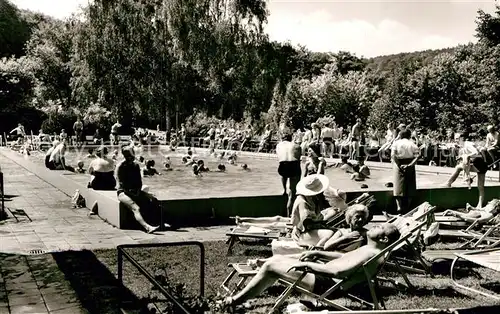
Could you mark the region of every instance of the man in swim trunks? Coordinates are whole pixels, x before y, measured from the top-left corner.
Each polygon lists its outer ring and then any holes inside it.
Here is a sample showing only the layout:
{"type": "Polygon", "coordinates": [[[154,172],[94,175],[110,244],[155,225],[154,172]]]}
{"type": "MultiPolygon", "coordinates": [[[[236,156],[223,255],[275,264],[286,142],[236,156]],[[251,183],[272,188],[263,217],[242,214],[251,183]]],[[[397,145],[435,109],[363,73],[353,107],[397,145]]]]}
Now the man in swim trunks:
{"type": "Polygon", "coordinates": [[[296,192],[296,186],[301,177],[301,147],[292,141],[292,133],[287,132],[283,137],[281,142],[277,144],[276,151],[279,163],[278,172],[281,177],[283,188],[284,190],[283,195],[288,194],[287,211],[288,215],[290,215],[296,192]],[[287,193],[287,182],[289,185],[290,193],[287,193]]]}
{"type": "MultiPolygon", "coordinates": [[[[365,281],[366,279],[363,268],[359,269],[362,265],[378,254],[384,249],[399,239],[400,233],[394,225],[387,223],[374,225],[367,233],[367,244],[357,249],[344,254],[337,252],[315,251],[308,251],[303,253],[299,260],[295,258],[281,255],[275,255],[264,263],[258,272],[246,286],[234,296],[223,299],[218,303],[224,307],[233,307],[258,296],[280,279],[295,282],[305,270],[310,269],[315,272],[325,274],[321,275],[310,273],[306,274],[299,286],[317,294],[322,294],[332,287],[336,280],[348,278],[343,287],[347,288],[365,281]],[[330,260],[326,263],[311,262],[310,259],[323,258],[330,260]]],[[[375,269],[368,269],[369,273],[375,273],[379,265],[371,265],[375,269]]]]}
{"type": "Polygon", "coordinates": [[[74,123],[73,128],[75,135],[76,139],[75,141],[77,146],[79,146],[83,144],[83,124],[80,118],[81,117],[78,117],[76,122],[74,123]]]}
{"type": "Polygon", "coordinates": [[[355,160],[357,156],[359,156],[360,152],[359,150],[363,135],[363,130],[362,123],[360,118],[358,118],[357,117],[355,125],[352,127],[352,131],[349,135],[348,141],[350,144],[350,159],[355,160]]]}
{"type": "Polygon", "coordinates": [[[331,127],[331,123],[327,122],[321,131],[321,137],[323,145],[323,153],[325,157],[328,157],[333,158],[334,148],[334,131],[331,127]]]}
{"type": "Polygon", "coordinates": [[[111,143],[115,145],[118,144],[118,131],[121,126],[123,126],[119,123],[118,119],[115,124],[112,125],[111,130],[110,139],[111,143]]]}

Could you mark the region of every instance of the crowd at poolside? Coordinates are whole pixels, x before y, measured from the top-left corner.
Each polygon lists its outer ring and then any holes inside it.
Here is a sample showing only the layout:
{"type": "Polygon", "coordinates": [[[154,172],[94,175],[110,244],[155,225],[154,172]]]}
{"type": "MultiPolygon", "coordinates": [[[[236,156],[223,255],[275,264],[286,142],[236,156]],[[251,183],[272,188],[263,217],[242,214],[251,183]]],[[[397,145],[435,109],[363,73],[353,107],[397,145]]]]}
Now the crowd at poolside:
{"type": "MultiPolygon", "coordinates": [[[[346,192],[333,186],[325,173],[328,168],[335,167],[344,171],[352,180],[363,181],[370,179],[370,168],[364,163],[368,155],[359,148],[364,144],[380,153],[389,152],[393,166],[393,179],[390,183],[396,203],[397,214],[401,216],[413,208],[411,200],[416,190],[415,165],[421,154],[422,145],[426,145],[425,138],[402,123],[396,128],[389,124],[383,145],[375,134],[376,129],[370,128],[366,132],[359,118],[344,140],[342,131],[331,118],[327,117],[304,132],[283,128],[278,131],[280,139],[275,148],[278,162],[277,173],[282,178],[283,194],[288,196],[287,217],[236,217],[236,225],[268,227],[285,226],[290,227],[289,238],[300,247],[299,253],[275,255],[268,259],[249,261],[259,271],[242,290],[219,301],[221,308],[233,307],[259,295],[280,279],[294,281],[301,277],[304,270],[314,271],[304,276],[300,284],[304,289],[320,294],[329,289],[332,278],[355,278],[360,266],[368,261],[400,238],[404,232],[405,220],[392,220],[390,214],[385,214],[389,223],[374,224],[371,228],[366,228],[372,217],[367,204],[348,205],[346,192]],[[340,214],[344,214],[346,228],[333,228],[326,222],[340,214]],[[341,162],[328,164],[326,157],[341,153],[341,162]],[[324,259],[327,263],[317,263],[318,258],[324,259]]],[[[100,145],[96,150],[90,149],[85,159],[90,164],[86,169],[84,160],[78,160],[75,166],[67,165],[64,156],[69,144],[67,133],[61,132],[45,153],[45,166],[51,170],[67,170],[90,175],[88,187],[97,190],[117,190],[118,200],[132,211],[137,222],[149,233],[174,228],[164,221],[161,225],[152,225],[145,220],[141,213],[144,208],[153,211],[160,209],[159,202],[143,181],[145,177],[159,175],[173,170],[169,156],[164,156],[161,166],[163,171],[157,171],[154,160],[148,160],[141,155],[144,137],[137,136],[128,144],[111,153],[99,138],[95,143],[100,145]]],[[[489,221],[500,214],[500,202],[494,199],[484,206],[484,183],[486,171],[492,168],[491,161],[498,159],[499,145],[499,135],[493,126],[487,126],[486,144],[481,147],[472,141],[468,132],[462,132],[453,138],[451,146],[458,150],[458,163],[453,174],[444,185],[450,187],[462,171],[469,188],[476,177],[479,193],[478,203],[475,207],[467,204],[464,211],[447,210],[442,215],[450,215],[466,221],[489,221]]],[[[238,165],[238,151],[244,148],[249,131],[234,130],[237,137],[221,125],[218,129],[213,125],[208,131],[209,152],[203,158],[214,158],[220,162],[215,170],[208,169],[204,159],[188,147],[186,153],[180,157],[182,163],[195,177],[211,171],[225,171],[226,165],[238,165]],[[233,143],[241,140],[241,147],[234,147],[233,143]]],[[[422,240],[427,244],[436,240],[439,224],[434,222],[426,227],[422,240]]],[[[259,145],[259,151],[268,150],[273,132],[267,125],[259,145]]],[[[118,131],[121,125],[116,122],[110,135],[110,143],[118,144],[118,131]]],[[[172,141],[184,141],[185,130],[172,141]]],[[[21,147],[20,152],[26,155],[29,151],[26,145],[21,147]]],[[[240,164],[241,170],[250,171],[248,164],[240,164]]],[[[175,151],[178,143],[171,143],[170,150],[175,151]]],[[[25,132],[20,126],[12,131],[25,132]]],[[[430,208],[423,206],[423,214],[430,208]]],[[[80,130],[78,120],[76,130],[80,130]]]]}

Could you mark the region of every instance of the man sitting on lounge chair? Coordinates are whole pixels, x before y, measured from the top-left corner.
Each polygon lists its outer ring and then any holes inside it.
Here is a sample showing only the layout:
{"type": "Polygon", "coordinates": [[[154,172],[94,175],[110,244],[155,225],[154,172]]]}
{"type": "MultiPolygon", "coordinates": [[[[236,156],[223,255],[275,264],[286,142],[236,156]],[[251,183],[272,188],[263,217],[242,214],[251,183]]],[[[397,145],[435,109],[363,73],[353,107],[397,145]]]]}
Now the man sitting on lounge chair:
{"type": "Polygon", "coordinates": [[[475,208],[468,204],[466,206],[466,212],[463,212],[451,210],[447,210],[443,212],[443,216],[450,215],[461,219],[467,222],[471,222],[485,223],[492,219],[496,215],[500,212],[500,199],[492,199],[486,206],[482,208],[475,208]]]}
{"type": "Polygon", "coordinates": [[[278,280],[283,279],[291,281],[296,281],[305,269],[310,269],[323,275],[307,274],[299,285],[304,288],[318,294],[322,294],[333,285],[334,281],[343,278],[350,278],[346,284],[346,288],[352,285],[359,283],[365,275],[362,271],[358,272],[359,267],[381,252],[385,248],[399,239],[400,234],[397,228],[393,225],[388,223],[374,225],[367,233],[368,240],[367,244],[353,251],[344,254],[336,252],[332,252],[312,251],[303,253],[299,260],[285,256],[277,255],[266,262],[243,290],[232,297],[225,298],[220,304],[224,307],[231,307],[242,303],[249,299],[257,297],[278,280]],[[331,260],[325,264],[305,260],[319,257],[331,260]]]}

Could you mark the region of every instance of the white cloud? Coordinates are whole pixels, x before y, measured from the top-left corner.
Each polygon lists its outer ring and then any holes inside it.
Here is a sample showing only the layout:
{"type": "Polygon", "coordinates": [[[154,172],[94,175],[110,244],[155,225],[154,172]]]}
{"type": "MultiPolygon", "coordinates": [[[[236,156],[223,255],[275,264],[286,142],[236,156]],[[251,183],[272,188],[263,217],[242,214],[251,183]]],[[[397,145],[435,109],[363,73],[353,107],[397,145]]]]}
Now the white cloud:
{"type": "Polygon", "coordinates": [[[370,57],[380,55],[391,54],[400,52],[442,48],[460,44],[455,39],[432,34],[420,34],[410,29],[405,25],[393,20],[386,19],[377,24],[372,24],[366,21],[354,19],[336,21],[331,14],[324,10],[319,10],[307,15],[293,14],[270,14],[267,29],[271,39],[279,41],[289,41],[294,44],[302,44],[311,50],[324,52],[329,51],[335,52],[341,50],[353,52],[360,56],[370,57]]]}
{"type": "Polygon", "coordinates": [[[86,0],[11,0],[18,8],[41,12],[45,14],[50,15],[57,18],[64,18],[69,17],[72,13],[76,13],[80,6],[85,6],[90,1],[86,0]]]}

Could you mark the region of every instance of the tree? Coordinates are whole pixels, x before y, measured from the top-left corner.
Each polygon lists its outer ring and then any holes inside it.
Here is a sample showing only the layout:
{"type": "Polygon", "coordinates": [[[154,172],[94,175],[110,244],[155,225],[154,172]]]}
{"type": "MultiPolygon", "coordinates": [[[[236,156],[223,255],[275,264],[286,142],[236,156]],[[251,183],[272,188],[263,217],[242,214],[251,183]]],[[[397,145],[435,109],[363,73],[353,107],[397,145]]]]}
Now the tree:
{"type": "Polygon", "coordinates": [[[494,46],[500,44],[500,6],[496,5],[495,6],[496,9],[494,15],[487,13],[482,10],[478,10],[478,15],[476,19],[476,37],[482,42],[483,42],[489,46],[494,46]]]}

